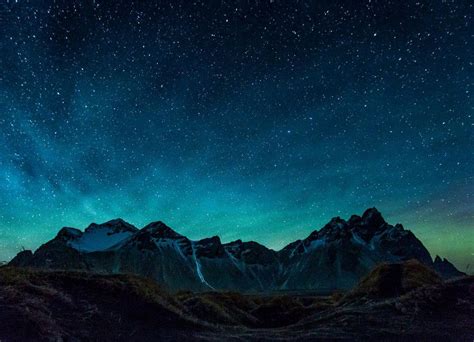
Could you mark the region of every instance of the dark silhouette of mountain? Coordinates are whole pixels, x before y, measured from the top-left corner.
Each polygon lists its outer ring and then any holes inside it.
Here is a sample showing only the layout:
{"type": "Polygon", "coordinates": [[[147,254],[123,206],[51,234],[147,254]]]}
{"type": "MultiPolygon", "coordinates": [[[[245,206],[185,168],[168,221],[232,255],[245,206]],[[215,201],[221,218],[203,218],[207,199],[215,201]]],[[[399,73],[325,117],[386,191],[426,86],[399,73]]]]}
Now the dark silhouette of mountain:
{"type": "Polygon", "coordinates": [[[371,272],[351,291],[344,295],[319,296],[309,292],[265,294],[261,295],[226,292],[182,292],[171,294],[150,279],[129,275],[101,275],[96,273],[75,271],[61,271],[5,266],[0,268],[0,341],[212,341],[231,340],[241,341],[334,340],[442,340],[471,341],[474,337],[474,277],[464,277],[445,282],[429,267],[413,260],[405,262],[380,265],[371,272]]]}
{"type": "Polygon", "coordinates": [[[223,244],[217,236],[196,241],[191,240],[173,230],[162,222],[152,222],[140,230],[120,219],[113,220],[102,224],[92,224],[83,232],[74,228],[62,228],[55,238],[41,246],[36,252],[22,251],[9,263],[13,266],[25,266],[49,269],[82,270],[109,274],[128,273],[149,277],[171,290],[191,290],[195,291],[228,290],[250,292],[262,292],[288,290],[306,290],[329,291],[336,289],[350,289],[380,262],[396,262],[414,259],[438,272],[445,279],[464,275],[445,259],[436,258],[433,262],[428,251],[412,232],[403,228],[399,223],[394,226],[387,223],[377,209],[372,208],[365,211],[362,216],[353,215],[348,221],[335,217],[321,229],[313,232],[305,239],[296,241],[277,252],[255,242],[243,242],[239,240],[223,244]]]}
{"type": "Polygon", "coordinates": [[[451,278],[459,276],[460,274],[456,267],[445,258],[441,259],[442,258],[437,255],[435,258],[433,265],[434,269],[440,274],[441,274],[446,278],[451,278]]]}

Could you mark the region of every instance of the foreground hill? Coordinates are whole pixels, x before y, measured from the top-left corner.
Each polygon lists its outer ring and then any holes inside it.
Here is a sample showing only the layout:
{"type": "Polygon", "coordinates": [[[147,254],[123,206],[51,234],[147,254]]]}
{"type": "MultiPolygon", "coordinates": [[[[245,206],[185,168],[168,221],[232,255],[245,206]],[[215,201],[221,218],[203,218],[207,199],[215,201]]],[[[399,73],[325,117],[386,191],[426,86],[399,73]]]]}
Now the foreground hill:
{"type": "Polygon", "coordinates": [[[83,272],[38,270],[9,267],[0,268],[0,341],[55,341],[64,340],[81,341],[85,340],[108,341],[191,340],[209,341],[224,340],[270,340],[359,339],[452,340],[471,341],[474,337],[474,277],[465,277],[445,282],[427,267],[415,261],[405,263],[385,264],[378,267],[345,295],[317,296],[307,292],[269,295],[244,295],[230,292],[168,293],[149,279],[125,275],[100,275],[83,272]]]}
{"type": "Polygon", "coordinates": [[[277,252],[255,242],[243,242],[239,240],[223,244],[217,236],[196,241],[191,240],[173,230],[162,222],[152,222],[140,230],[120,219],[100,224],[92,224],[83,231],[73,228],[63,227],[55,238],[41,246],[35,253],[28,251],[21,252],[9,263],[13,266],[24,266],[48,269],[83,270],[109,274],[129,273],[152,278],[169,290],[191,290],[195,291],[226,290],[249,292],[261,292],[287,290],[313,290],[325,292],[337,289],[350,289],[379,262],[393,262],[415,259],[438,272],[443,277],[450,278],[464,275],[448,261],[438,257],[433,261],[428,251],[413,233],[399,224],[394,226],[387,223],[375,208],[370,208],[361,216],[353,215],[348,221],[335,217],[321,229],[313,232],[305,239],[296,241],[277,252]]]}

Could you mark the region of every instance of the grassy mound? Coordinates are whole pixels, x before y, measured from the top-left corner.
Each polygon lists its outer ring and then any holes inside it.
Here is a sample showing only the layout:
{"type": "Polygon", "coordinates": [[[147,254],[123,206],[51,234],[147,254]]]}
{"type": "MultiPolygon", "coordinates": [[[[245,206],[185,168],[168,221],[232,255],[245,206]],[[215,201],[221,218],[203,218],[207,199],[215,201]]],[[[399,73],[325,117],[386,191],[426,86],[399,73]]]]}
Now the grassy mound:
{"type": "Polygon", "coordinates": [[[205,330],[205,325],[188,315],[183,309],[182,305],[164,291],[153,281],[129,275],[102,275],[80,272],[52,271],[41,271],[21,268],[1,267],[0,272],[0,331],[0,340],[60,340],[77,339],[82,340],[173,339],[192,331],[205,330]]]}
{"type": "Polygon", "coordinates": [[[375,298],[380,298],[397,297],[417,288],[429,285],[437,285],[443,283],[438,274],[426,266],[415,260],[411,260],[401,263],[381,264],[373,270],[364,278],[360,282],[350,294],[351,297],[356,296],[367,296],[375,298]]]}
{"type": "Polygon", "coordinates": [[[152,280],[130,275],[109,275],[89,273],[80,271],[50,271],[6,266],[0,269],[0,340],[126,340],[178,340],[197,339],[203,334],[234,328],[241,329],[285,326],[295,322],[307,315],[322,310],[315,304],[322,301],[318,298],[308,298],[303,305],[301,298],[288,296],[271,296],[263,297],[256,295],[247,296],[238,293],[226,292],[195,293],[185,292],[174,294],[168,293],[152,280]]]}

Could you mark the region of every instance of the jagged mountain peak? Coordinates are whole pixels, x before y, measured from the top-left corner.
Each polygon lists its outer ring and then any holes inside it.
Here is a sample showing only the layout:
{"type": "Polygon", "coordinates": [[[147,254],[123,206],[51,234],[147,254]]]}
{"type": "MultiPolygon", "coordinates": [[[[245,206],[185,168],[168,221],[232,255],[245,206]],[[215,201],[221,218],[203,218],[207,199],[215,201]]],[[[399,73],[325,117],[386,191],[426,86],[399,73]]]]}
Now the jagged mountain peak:
{"type": "Polygon", "coordinates": [[[350,236],[350,230],[353,230],[366,240],[370,240],[376,232],[388,227],[382,215],[376,207],[366,209],[362,216],[356,215],[352,215],[347,221],[338,216],[334,217],[325,225],[321,229],[313,231],[305,240],[308,244],[308,242],[324,238],[332,240],[350,236]]]}
{"type": "MultiPolygon", "coordinates": [[[[364,241],[369,242],[375,235],[379,234],[384,231],[393,227],[386,222],[382,215],[377,208],[373,207],[366,210],[361,217],[354,215],[349,219],[349,223],[351,230],[364,240],[364,241]]],[[[395,227],[399,230],[400,227],[395,227]]]]}
{"type": "Polygon", "coordinates": [[[190,241],[184,236],[178,233],[161,221],[154,221],[145,226],[134,234],[133,234],[129,240],[125,241],[124,246],[128,246],[130,247],[137,248],[140,250],[155,250],[157,247],[167,243],[167,241],[180,241],[189,243],[190,241]]]}
{"type": "Polygon", "coordinates": [[[206,238],[196,241],[196,244],[204,245],[215,244],[222,244],[219,236],[213,236],[209,238],[206,238]]]}
{"type": "Polygon", "coordinates": [[[82,231],[76,228],[68,227],[62,227],[56,236],[56,239],[59,239],[67,241],[74,239],[79,238],[83,235],[82,231]]]}
{"type": "Polygon", "coordinates": [[[141,229],[142,231],[147,230],[157,229],[164,228],[170,228],[162,221],[155,221],[151,222],[142,228],[141,229]]]}
{"type": "Polygon", "coordinates": [[[436,255],[436,256],[433,263],[433,268],[440,274],[451,277],[458,277],[466,275],[464,272],[460,272],[454,265],[445,258],[441,258],[440,256],[436,255]]]}
{"type": "Polygon", "coordinates": [[[346,221],[338,216],[333,218],[320,230],[319,231],[317,235],[318,239],[325,238],[331,239],[340,238],[344,235],[347,235],[348,229],[348,225],[346,221]]]}
{"type": "Polygon", "coordinates": [[[257,242],[253,241],[243,241],[239,239],[223,244],[223,245],[226,249],[233,250],[237,249],[250,248],[263,249],[272,250],[257,242]]]}
{"type": "Polygon", "coordinates": [[[366,210],[363,214],[361,218],[361,224],[363,225],[372,227],[377,228],[386,223],[382,215],[378,210],[378,209],[374,207],[366,210]]]}
{"type": "Polygon", "coordinates": [[[328,223],[324,225],[321,229],[313,231],[307,238],[301,242],[306,246],[317,240],[335,240],[340,239],[345,237],[349,237],[350,231],[350,226],[347,221],[338,216],[331,219],[328,223]]]}
{"type": "Polygon", "coordinates": [[[220,239],[217,235],[212,237],[202,239],[195,242],[196,256],[201,257],[213,258],[217,257],[221,257],[225,255],[225,251],[220,239]]]}
{"type": "Polygon", "coordinates": [[[260,263],[264,265],[269,264],[275,261],[277,253],[273,250],[268,248],[265,246],[254,241],[243,242],[240,239],[223,245],[225,249],[236,258],[244,261],[249,264],[256,264],[260,263]]]}
{"type": "Polygon", "coordinates": [[[348,223],[351,226],[355,226],[360,224],[362,220],[362,217],[358,215],[353,215],[349,218],[348,223]]]}
{"type": "Polygon", "coordinates": [[[31,262],[33,259],[33,254],[31,250],[25,250],[21,251],[11,260],[10,265],[12,266],[21,267],[25,267],[30,266],[31,262]]]}
{"type": "Polygon", "coordinates": [[[112,233],[127,232],[135,233],[134,232],[138,231],[138,228],[120,218],[116,218],[108,221],[102,224],[92,223],[85,229],[85,232],[90,232],[98,229],[102,229],[105,228],[110,229],[111,234],[112,233]]]}
{"type": "Polygon", "coordinates": [[[243,241],[241,239],[237,239],[237,240],[232,241],[224,244],[224,246],[238,246],[243,244],[243,241]]]}
{"type": "Polygon", "coordinates": [[[158,232],[166,232],[170,231],[174,232],[174,230],[172,229],[162,221],[155,221],[148,224],[139,231],[146,232],[151,232],[149,233],[158,232]]]}
{"type": "Polygon", "coordinates": [[[105,223],[105,224],[114,225],[120,224],[121,225],[132,225],[121,218],[116,218],[111,220],[110,220],[106,222],[105,223]]]}
{"type": "Polygon", "coordinates": [[[156,238],[178,238],[182,237],[182,235],[178,233],[161,221],[157,221],[150,223],[144,227],[140,230],[140,233],[145,234],[143,233],[149,234],[156,238]]]}

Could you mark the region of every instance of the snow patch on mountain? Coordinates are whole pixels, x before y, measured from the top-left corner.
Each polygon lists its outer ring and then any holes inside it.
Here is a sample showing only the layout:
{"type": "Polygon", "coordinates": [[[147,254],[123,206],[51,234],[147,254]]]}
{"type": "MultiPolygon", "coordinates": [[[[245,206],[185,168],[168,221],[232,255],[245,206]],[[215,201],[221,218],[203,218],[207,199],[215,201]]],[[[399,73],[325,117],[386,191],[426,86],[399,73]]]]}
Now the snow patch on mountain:
{"type": "Polygon", "coordinates": [[[233,254],[226,249],[225,248],[225,252],[228,256],[230,260],[234,265],[237,269],[239,269],[243,274],[244,272],[245,265],[240,262],[233,254]]]}
{"type": "Polygon", "coordinates": [[[182,250],[178,240],[174,239],[166,238],[153,238],[153,241],[157,247],[158,248],[160,249],[165,248],[170,248],[176,251],[178,255],[184,259],[186,261],[188,260],[186,256],[184,254],[182,250]]]}
{"type": "Polygon", "coordinates": [[[196,272],[201,282],[210,288],[214,290],[216,289],[208,283],[205,279],[202,273],[201,266],[201,265],[196,256],[195,245],[195,241],[191,242],[192,251],[192,255],[196,268],[196,272]]]}
{"type": "Polygon", "coordinates": [[[305,247],[305,252],[310,251],[312,251],[321,247],[325,245],[326,244],[326,240],[324,237],[323,239],[319,239],[311,241],[310,245],[306,248],[305,247]]]}
{"type": "Polygon", "coordinates": [[[352,233],[352,238],[354,242],[360,245],[365,246],[368,244],[357,234],[353,232],[352,233]]]}
{"type": "Polygon", "coordinates": [[[128,231],[113,233],[112,229],[108,228],[103,228],[101,229],[97,229],[85,232],[81,235],[75,235],[78,237],[73,240],[69,241],[69,246],[79,251],[84,252],[92,252],[104,250],[108,249],[113,246],[119,243],[130,236],[134,233],[128,231]]]}

